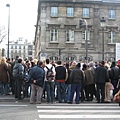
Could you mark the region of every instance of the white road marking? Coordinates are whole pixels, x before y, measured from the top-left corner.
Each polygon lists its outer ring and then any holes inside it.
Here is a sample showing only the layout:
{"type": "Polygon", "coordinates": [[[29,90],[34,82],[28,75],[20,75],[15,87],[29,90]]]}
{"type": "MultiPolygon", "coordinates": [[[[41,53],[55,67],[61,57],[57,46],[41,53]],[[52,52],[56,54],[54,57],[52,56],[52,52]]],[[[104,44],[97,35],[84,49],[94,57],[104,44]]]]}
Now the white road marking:
{"type": "Polygon", "coordinates": [[[67,119],[88,118],[88,119],[92,118],[96,118],[100,119],[105,118],[113,119],[115,118],[120,119],[120,111],[119,107],[120,108],[118,104],[114,103],[106,104],[102,103],[104,104],[90,103],[92,104],[78,104],[80,105],[72,104],[73,105],[69,104],[47,104],[49,105],[44,104],[44,105],[42,104],[38,106],[35,106],[38,108],[39,118],[43,118],[41,119],[47,118],[45,119],[49,118],[53,118],[52,119],[56,118],[61,119],[67,119]]]}
{"type": "Polygon", "coordinates": [[[97,113],[104,113],[104,112],[108,113],[112,112],[113,113],[120,113],[120,110],[115,111],[117,110],[38,110],[38,112],[43,113],[43,112],[46,113],[46,112],[49,113],[54,113],[52,112],[57,113],[78,113],[76,112],[85,113],[85,112],[88,113],[94,113],[92,112],[97,113]]]}
{"type": "Polygon", "coordinates": [[[37,108],[48,108],[46,109],[52,108],[56,108],[54,109],[59,108],[64,108],[62,109],[69,108],[71,109],[72,108],[81,108],[79,109],[84,108],[95,108],[93,109],[97,108],[95,109],[100,108],[107,108],[111,109],[116,108],[120,108],[119,106],[37,106],[37,108]]]}
{"type": "Polygon", "coordinates": [[[25,107],[29,105],[8,105],[10,104],[6,105],[2,104],[4,105],[0,105],[0,107],[25,107]]]}
{"type": "Polygon", "coordinates": [[[60,118],[58,119],[63,118],[120,118],[120,115],[39,115],[39,118],[60,118]]]}

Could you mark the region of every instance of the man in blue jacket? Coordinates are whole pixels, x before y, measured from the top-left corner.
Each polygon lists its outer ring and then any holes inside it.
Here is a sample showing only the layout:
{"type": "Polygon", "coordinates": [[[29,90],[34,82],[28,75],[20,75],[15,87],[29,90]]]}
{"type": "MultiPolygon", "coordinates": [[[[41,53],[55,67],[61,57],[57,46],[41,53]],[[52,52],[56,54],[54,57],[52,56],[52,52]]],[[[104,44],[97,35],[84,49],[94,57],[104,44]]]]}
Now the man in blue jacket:
{"type": "Polygon", "coordinates": [[[43,63],[44,62],[38,61],[38,65],[34,66],[30,71],[30,75],[31,89],[30,104],[31,104],[35,103],[35,95],[37,92],[36,104],[41,104],[41,97],[43,92],[44,80],[44,75],[45,73],[42,67],[43,63]]]}

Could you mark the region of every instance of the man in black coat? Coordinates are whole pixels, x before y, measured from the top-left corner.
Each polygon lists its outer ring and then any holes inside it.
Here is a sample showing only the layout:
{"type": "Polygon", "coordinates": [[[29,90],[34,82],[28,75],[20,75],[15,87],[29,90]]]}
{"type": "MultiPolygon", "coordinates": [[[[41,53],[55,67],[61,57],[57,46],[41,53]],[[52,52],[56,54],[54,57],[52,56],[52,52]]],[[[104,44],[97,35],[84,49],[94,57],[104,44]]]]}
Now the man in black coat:
{"type": "Polygon", "coordinates": [[[113,95],[113,96],[117,93],[119,89],[118,90],[118,86],[119,88],[118,83],[120,75],[120,68],[118,67],[117,66],[114,60],[111,65],[110,75],[110,79],[113,86],[114,86],[113,95]]]}
{"type": "Polygon", "coordinates": [[[96,102],[101,103],[99,102],[104,103],[105,95],[105,83],[109,81],[109,77],[107,69],[104,67],[104,63],[105,65],[104,61],[100,61],[102,62],[99,62],[99,67],[96,68],[95,73],[95,79],[97,91],[97,99],[98,101],[96,102]],[[100,100],[100,96],[101,94],[101,98],[100,100]]]}

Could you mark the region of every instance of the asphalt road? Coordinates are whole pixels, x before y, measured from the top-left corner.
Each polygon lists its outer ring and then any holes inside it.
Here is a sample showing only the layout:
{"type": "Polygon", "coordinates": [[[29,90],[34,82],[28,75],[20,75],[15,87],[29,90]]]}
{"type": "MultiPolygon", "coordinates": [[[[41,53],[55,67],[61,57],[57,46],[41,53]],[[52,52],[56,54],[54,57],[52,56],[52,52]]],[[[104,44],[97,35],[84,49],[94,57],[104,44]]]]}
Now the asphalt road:
{"type": "Polygon", "coordinates": [[[49,104],[45,103],[39,104],[29,104],[29,102],[0,102],[0,120],[57,120],[55,119],[62,120],[120,120],[120,107],[115,103],[87,103],[73,104],[61,103],[49,104]]]}
{"type": "Polygon", "coordinates": [[[36,109],[36,105],[32,105],[28,103],[18,102],[0,102],[0,120],[38,120],[38,113],[36,109]]]}

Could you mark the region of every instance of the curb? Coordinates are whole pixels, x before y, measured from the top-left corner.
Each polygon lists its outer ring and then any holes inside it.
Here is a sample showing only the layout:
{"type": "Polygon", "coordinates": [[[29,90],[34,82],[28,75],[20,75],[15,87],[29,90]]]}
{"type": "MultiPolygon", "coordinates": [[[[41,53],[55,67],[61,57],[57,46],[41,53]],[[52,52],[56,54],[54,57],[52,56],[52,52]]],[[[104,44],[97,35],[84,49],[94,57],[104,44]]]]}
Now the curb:
{"type": "Polygon", "coordinates": [[[13,97],[5,97],[7,96],[3,97],[0,96],[0,102],[13,102],[18,101],[25,102],[29,102],[30,98],[25,98],[21,100],[17,100],[13,97]]]}

